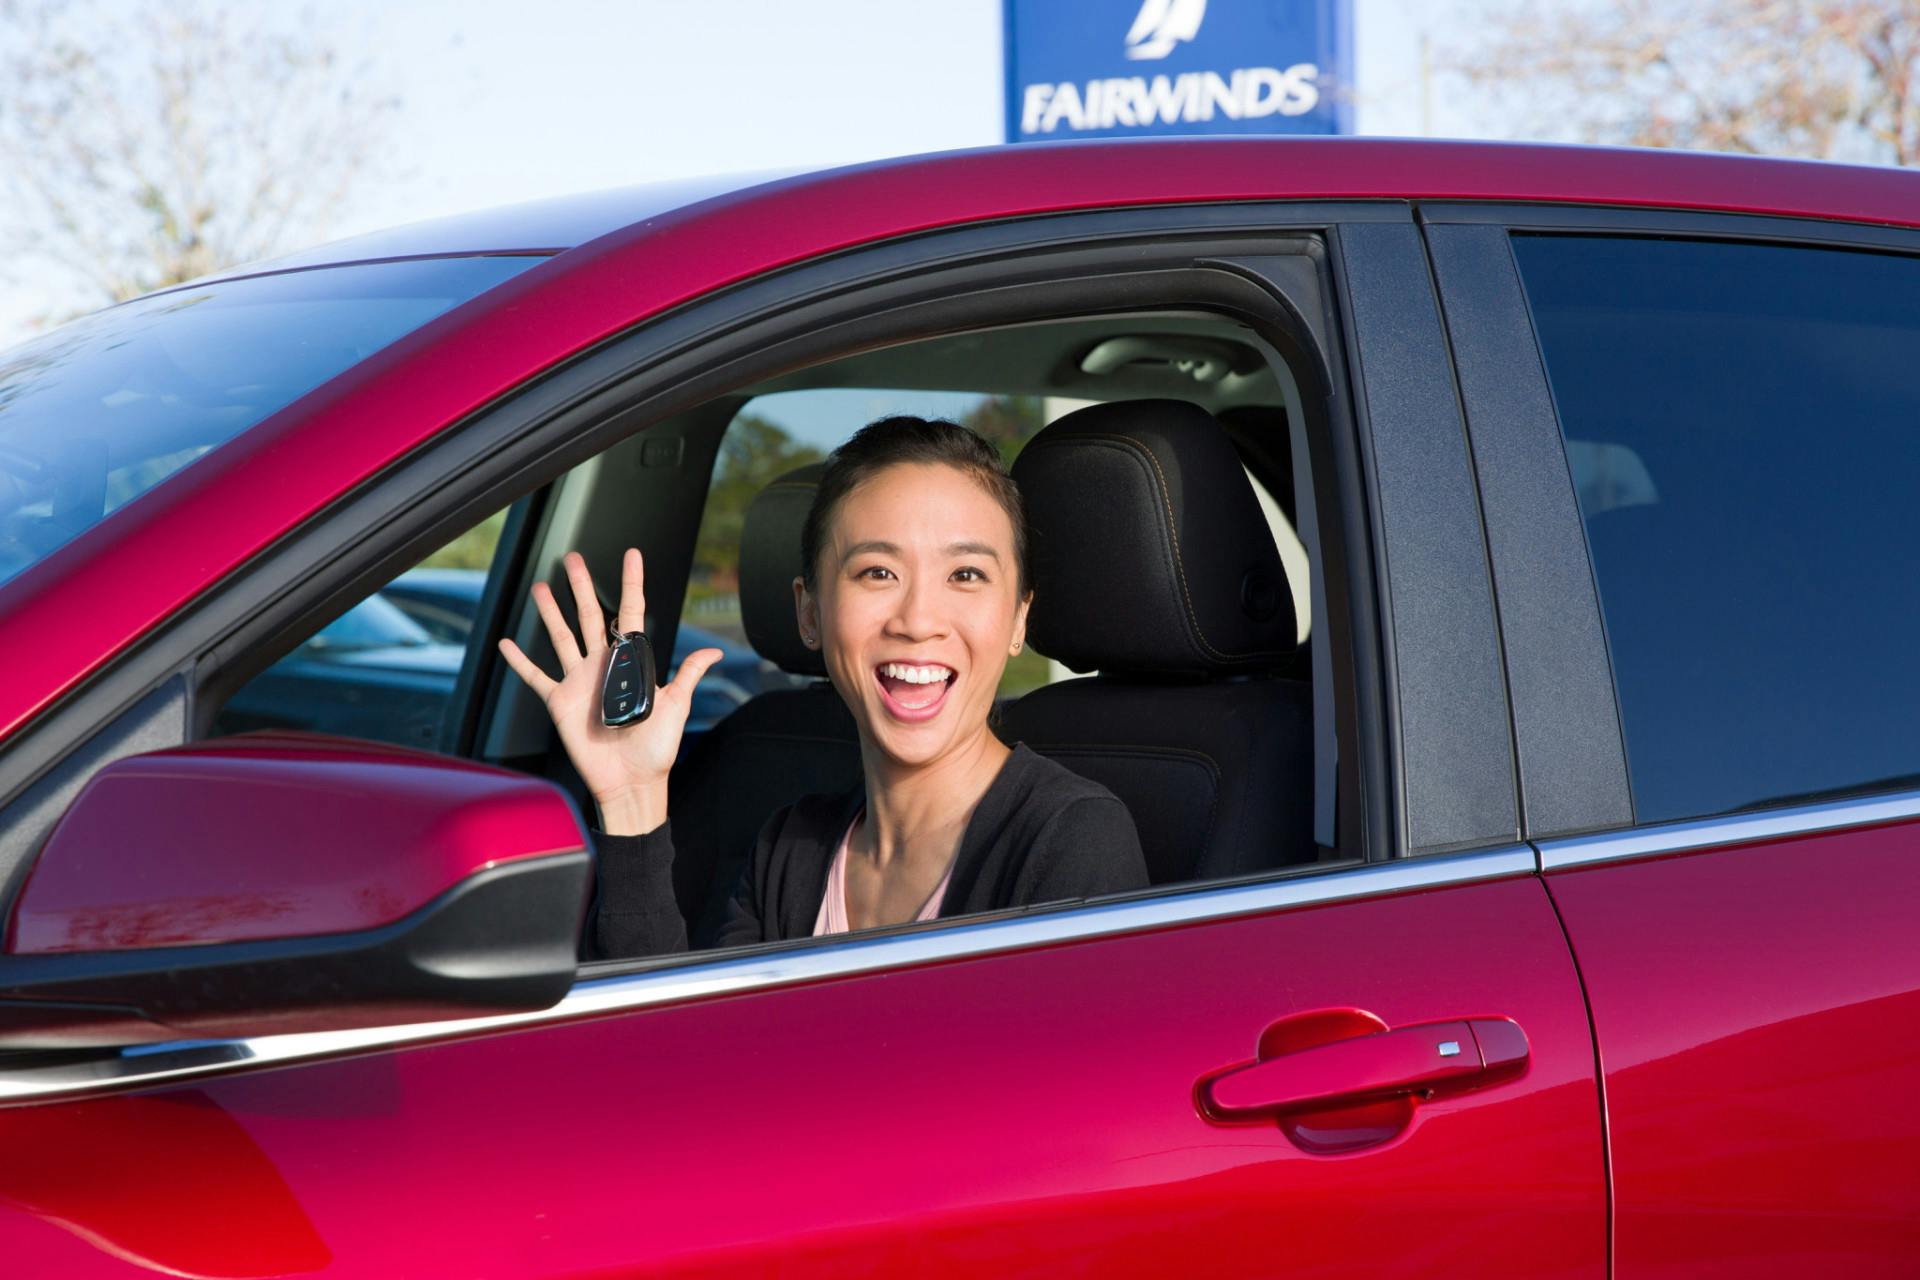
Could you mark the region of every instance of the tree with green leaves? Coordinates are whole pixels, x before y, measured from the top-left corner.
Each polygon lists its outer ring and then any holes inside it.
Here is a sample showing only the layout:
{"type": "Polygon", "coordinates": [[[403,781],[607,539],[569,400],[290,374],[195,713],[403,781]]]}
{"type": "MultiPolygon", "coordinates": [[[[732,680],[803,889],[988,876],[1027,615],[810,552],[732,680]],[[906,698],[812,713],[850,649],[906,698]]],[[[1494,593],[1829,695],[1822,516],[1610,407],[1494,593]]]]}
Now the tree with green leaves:
{"type": "Polygon", "coordinates": [[[1003,464],[1010,465],[1020,449],[1045,425],[1042,402],[1038,397],[1015,395],[996,395],[987,397],[962,416],[961,423],[975,431],[999,449],[1003,464]]]}
{"type": "Polygon", "coordinates": [[[746,509],[756,495],[780,475],[824,457],[819,449],[794,440],[784,429],[769,420],[749,413],[737,417],[729,426],[723,439],[696,544],[693,578],[696,590],[730,595],[737,587],[740,544],[746,509]]]}

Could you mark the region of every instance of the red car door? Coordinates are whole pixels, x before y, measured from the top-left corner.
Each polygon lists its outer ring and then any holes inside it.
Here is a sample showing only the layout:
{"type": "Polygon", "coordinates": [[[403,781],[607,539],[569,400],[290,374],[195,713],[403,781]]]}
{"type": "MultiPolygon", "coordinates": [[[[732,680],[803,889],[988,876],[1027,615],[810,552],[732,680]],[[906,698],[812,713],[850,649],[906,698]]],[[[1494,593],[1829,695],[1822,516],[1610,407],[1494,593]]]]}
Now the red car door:
{"type": "Polygon", "coordinates": [[[1606,1266],[1604,1157],[1593,1040],[1575,966],[1531,849],[1518,845],[1513,754],[1480,522],[1420,233],[1404,208],[1328,232],[1347,334],[1363,482],[1379,535],[1351,544],[1395,569],[1368,606],[1393,645],[1363,738],[1349,754],[1378,756],[1367,862],[1331,862],[1267,879],[904,933],[594,973],[556,1009],[475,1026],[426,1025],[162,1048],[7,1077],[25,1102],[36,1087],[75,1093],[0,1110],[0,1145],[42,1156],[0,1163],[0,1254],[23,1274],[766,1274],[1459,1274],[1603,1276],[1606,1266]]]}
{"type": "Polygon", "coordinates": [[[0,1111],[0,1145],[19,1154],[0,1171],[4,1248],[13,1274],[404,1275],[766,1274],[1348,1275],[1353,1272],[1602,1275],[1601,1158],[1590,1046],[1573,966],[1528,854],[1516,851],[1341,873],[1110,911],[1116,935],[1052,942],[1086,923],[1017,920],[874,944],[888,963],[857,976],[830,977],[846,947],[584,983],[568,1005],[603,1014],[334,1061],[231,1074],[127,1096],[0,1111]],[[1394,1053],[1312,1064],[1315,1048],[1376,1024],[1442,1065],[1440,1044],[1457,1042],[1472,1067],[1423,1102],[1400,1096],[1220,1124],[1196,1103],[1202,1077],[1253,1062],[1259,1048],[1307,1073],[1245,1083],[1232,1098],[1256,1102],[1323,1085],[1356,1089],[1410,1073],[1394,1053]],[[1506,1019],[1525,1036],[1526,1060],[1483,1072],[1464,1022],[1506,1019]],[[1002,931],[1018,951],[941,962],[971,930],[1002,931]],[[771,979],[798,983],[728,996],[727,986],[771,979]]]}
{"type": "Polygon", "coordinates": [[[1920,1123],[1902,1100],[1920,1086],[1920,851],[1916,665],[1920,607],[1905,585],[1915,535],[1912,355],[1920,330],[1920,239],[1909,233],[1755,219],[1563,211],[1509,234],[1502,214],[1435,210],[1431,235],[1462,369],[1505,617],[1553,618],[1558,632],[1506,633],[1532,831],[1588,992],[1603,1068],[1619,1276],[1911,1275],[1920,1249],[1920,1123]],[[1560,676],[1558,703],[1528,699],[1529,671],[1560,676]],[[1537,332],[1541,359],[1515,359],[1537,332]]]}

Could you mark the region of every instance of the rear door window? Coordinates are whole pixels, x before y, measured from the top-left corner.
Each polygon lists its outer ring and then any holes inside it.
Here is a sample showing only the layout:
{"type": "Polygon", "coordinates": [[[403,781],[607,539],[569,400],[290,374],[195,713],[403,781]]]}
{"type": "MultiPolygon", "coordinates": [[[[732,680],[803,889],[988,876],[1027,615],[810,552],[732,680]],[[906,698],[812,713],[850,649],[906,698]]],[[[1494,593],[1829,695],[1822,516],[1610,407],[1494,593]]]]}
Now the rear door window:
{"type": "Polygon", "coordinates": [[[1513,241],[1557,407],[1588,540],[1613,667],[1637,818],[1643,821],[1679,818],[1912,783],[1919,775],[1920,599],[1910,572],[1920,540],[1920,376],[1920,260],[1866,251],[1644,238],[1523,235],[1513,241]]]}

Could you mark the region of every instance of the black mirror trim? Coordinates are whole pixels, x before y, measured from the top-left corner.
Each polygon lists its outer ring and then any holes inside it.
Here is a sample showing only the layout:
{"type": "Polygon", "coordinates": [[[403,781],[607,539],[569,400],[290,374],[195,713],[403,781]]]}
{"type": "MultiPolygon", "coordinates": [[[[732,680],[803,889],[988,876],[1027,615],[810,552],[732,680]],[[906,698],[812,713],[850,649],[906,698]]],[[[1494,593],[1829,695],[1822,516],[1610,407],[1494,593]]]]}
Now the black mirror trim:
{"type": "Polygon", "coordinates": [[[591,876],[591,857],[584,850],[507,862],[484,869],[392,924],[353,933],[192,946],[5,957],[0,960],[0,1051],[111,1046],[176,1040],[338,1030],[546,1010],[572,987],[591,876]]]}

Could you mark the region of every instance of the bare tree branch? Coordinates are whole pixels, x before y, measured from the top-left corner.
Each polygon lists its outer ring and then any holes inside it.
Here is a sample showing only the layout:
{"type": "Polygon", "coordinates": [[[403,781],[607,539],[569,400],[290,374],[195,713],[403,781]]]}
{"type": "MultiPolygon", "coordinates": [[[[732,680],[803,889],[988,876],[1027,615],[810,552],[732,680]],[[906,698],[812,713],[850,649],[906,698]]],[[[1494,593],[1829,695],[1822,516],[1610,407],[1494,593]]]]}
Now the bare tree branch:
{"type": "Polygon", "coordinates": [[[54,275],[64,282],[78,311],[281,252],[319,238],[372,164],[397,105],[365,61],[345,60],[321,32],[313,13],[220,0],[184,0],[134,7],[107,0],[0,0],[0,200],[0,277],[12,283],[54,275]]]}
{"type": "Polygon", "coordinates": [[[1446,69],[1464,78],[1500,134],[1537,138],[1908,164],[1920,153],[1920,84],[1920,0],[1573,0],[1549,6],[1513,0],[1487,0],[1461,30],[1474,33],[1443,52],[1446,69]]]}

